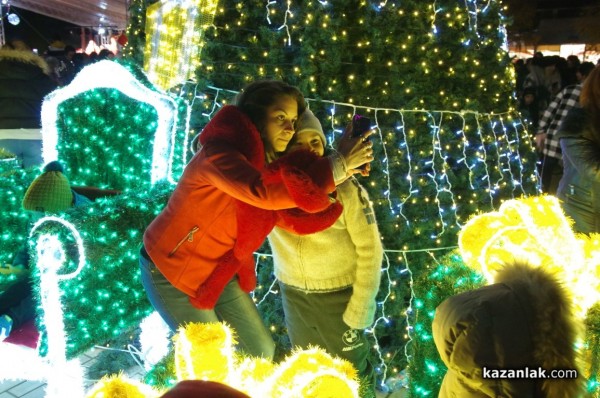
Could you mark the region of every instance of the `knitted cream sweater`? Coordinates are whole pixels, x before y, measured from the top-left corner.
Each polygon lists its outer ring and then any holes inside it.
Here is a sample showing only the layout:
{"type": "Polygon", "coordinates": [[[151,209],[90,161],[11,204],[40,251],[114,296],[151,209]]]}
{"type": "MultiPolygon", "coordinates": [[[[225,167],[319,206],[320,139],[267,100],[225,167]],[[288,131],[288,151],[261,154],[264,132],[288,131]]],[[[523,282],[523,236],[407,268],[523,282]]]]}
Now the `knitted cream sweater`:
{"type": "Polygon", "coordinates": [[[383,249],[373,210],[366,192],[358,183],[356,179],[352,177],[337,187],[337,199],[342,203],[344,210],[339,219],[329,228],[321,232],[300,236],[277,227],[272,231],[268,238],[272,249],[276,277],[285,284],[310,293],[328,292],[342,289],[352,286],[354,291],[343,315],[344,323],[353,328],[362,329],[372,325],[376,307],[375,298],[379,288],[383,249]]]}

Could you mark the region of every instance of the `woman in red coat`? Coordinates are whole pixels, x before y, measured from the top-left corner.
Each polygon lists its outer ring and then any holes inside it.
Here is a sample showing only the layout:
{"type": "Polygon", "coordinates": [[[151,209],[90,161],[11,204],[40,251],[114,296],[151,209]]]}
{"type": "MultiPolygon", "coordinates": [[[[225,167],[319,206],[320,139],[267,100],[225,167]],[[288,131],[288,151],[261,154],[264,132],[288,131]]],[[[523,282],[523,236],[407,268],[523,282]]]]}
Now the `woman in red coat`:
{"type": "Polygon", "coordinates": [[[332,225],[342,208],[329,194],[335,190],[335,183],[372,158],[370,144],[358,139],[349,139],[336,158],[320,158],[308,151],[299,151],[280,157],[294,133],[294,122],[306,107],[303,96],[296,88],[279,81],[266,80],[252,83],[236,98],[235,105],[224,106],[210,121],[199,136],[201,147],[187,166],[165,208],[148,227],[144,234],[140,260],[142,280],[150,301],[173,331],[188,322],[209,322],[226,321],[236,332],[242,348],[250,355],[273,358],[274,343],[248,293],[254,289],[256,282],[253,254],[274,226],[282,210],[296,207],[306,211],[306,218],[293,221],[295,225],[302,224],[312,233],[332,225]]]}

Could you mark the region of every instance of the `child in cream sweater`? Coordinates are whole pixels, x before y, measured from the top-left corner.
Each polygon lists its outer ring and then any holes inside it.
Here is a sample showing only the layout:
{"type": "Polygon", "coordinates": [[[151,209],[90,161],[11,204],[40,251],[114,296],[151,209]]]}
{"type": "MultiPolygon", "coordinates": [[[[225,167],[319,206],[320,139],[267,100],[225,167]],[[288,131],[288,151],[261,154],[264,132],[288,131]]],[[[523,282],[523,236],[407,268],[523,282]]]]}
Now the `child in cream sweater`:
{"type": "MultiPolygon", "coordinates": [[[[343,206],[343,212],[332,226],[323,231],[307,235],[298,235],[278,227],[274,229],[268,237],[273,254],[275,274],[280,283],[285,320],[292,346],[305,349],[310,345],[318,345],[330,353],[350,361],[357,368],[360,377],[374,384],[374,371],[368,360],[370,348],[363,331],[373,323],[376,309],[376,295],[379,289],[383,249],[373,210],[367,193],[354,177],[350,177],[336,188],[337,199],[343,206]]],[[[296,132],[286,150],[307,149],[324,156],[326,140],[320,122],[308,108],[300,117],[296,124],[296,132]]]]}

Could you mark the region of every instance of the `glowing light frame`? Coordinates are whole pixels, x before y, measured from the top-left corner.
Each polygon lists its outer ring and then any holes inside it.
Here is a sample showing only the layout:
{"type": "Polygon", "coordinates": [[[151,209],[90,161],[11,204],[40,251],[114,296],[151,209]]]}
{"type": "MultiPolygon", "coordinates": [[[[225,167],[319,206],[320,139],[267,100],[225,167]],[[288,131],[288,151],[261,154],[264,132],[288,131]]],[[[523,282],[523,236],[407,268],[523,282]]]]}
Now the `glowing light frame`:
{"type": "MultiPolygon", "coordinates": [[[[158,123],[155,134],[151,173],[150,180],[152,184],[163,179],[175,183],[173,176],[173,161],[175,149],[177,126],[177,105],[174,99],[167,95],[150,89],[137,80],[124,66],[112,61],[103,60],[83,68],[69,85],[55,91],[46,96],[42,106],[42,132],[43,148],[42,152],[44,164],[58,159],[58,131],[57,127],[58,115],[58,105],[86,91],[101,88],[115,89],[134,99],[154,107],[158,115],[158,123]]],[[[183,146],[184,153],[182,159],[186,159],[185,152],[188,143],[186,141],[183,146]]]]}

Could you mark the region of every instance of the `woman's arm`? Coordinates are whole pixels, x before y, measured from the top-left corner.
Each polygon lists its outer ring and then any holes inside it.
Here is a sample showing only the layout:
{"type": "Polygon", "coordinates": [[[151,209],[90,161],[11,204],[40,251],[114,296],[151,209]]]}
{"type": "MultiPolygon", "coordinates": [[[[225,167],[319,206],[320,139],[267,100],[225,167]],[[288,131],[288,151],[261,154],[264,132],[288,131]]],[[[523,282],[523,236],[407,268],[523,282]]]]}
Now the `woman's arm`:
{"type": "Polygon", "coordinates": [[[306,151],[296,151],[268,165],[266,170],[258,170],[240,153],[226,144],[212,142],[206,144],[199,155],[188,165],[191,173],[198,173],[197,177],[216,187],[232,197],[246,203],[260,208],[273,210],[299,207],[309,212],[321,211],[328,207],[332,202],[328,196],[335,188],[331,171],[327,159],[321,158],[306,151]]]}

